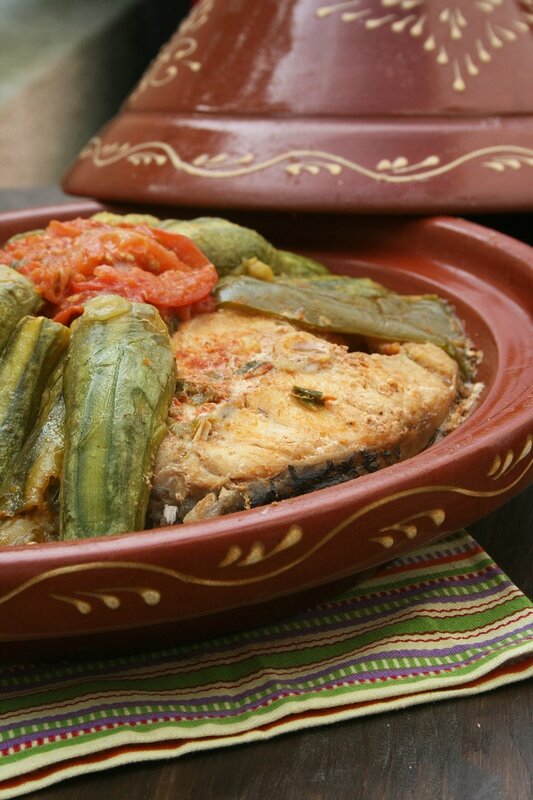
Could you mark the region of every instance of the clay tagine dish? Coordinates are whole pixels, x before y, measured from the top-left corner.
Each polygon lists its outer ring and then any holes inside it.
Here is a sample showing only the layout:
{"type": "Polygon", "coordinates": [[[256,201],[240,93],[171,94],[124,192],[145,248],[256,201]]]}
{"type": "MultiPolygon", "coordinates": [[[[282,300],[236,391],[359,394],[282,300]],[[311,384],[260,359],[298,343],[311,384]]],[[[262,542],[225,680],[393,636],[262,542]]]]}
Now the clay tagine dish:
{"type": "MultiPolygon", "coordinates": [[[[531,247],[469,222],[444,217],[416,220],[381,218],[359,221],[351,216],[282,214],[260,230],[280,246],[317,258],[336,273],[368,276],[401,293],[437,293],[452,302],[475,348],[484,354],[476,377],[484,386],[474,411],[456,429],[414,457],[367,475],[292,498],[216,518],[121,535],[1,548],[0,649],[3,659],[71,657],[148,648],[270,621],[329,596],[367,571],[462,527],[506,502],[530,483],[533,472],[533,409],[530,396],[533,382],[533,256],[531,247]]],[[[0,214],[0,243],[18,232],[44,227],[49,220],[89,216],[100,208],[95,202],[0,214]]]]}
{"type": "Polygon", "coordinates": [[[267,3],[262,0],[200,0],[156,58],[115,119],[87,144],[65,179],[64,188],[72,194],[139,203],[255,209],[282,209],[363,213],[458,213],[533,208],[531,185],[533,157],[533,0],[343,0],[286,0],[282,3],[267,3]]]}

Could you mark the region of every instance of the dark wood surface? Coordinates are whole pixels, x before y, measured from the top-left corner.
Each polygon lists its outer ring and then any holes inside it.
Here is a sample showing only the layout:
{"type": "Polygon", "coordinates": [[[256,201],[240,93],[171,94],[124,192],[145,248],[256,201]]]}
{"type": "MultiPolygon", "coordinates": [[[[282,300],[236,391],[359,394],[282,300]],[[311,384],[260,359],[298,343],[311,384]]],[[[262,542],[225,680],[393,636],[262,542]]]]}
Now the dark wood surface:
{"type": "MultiPolygon", "coordinates": [[[[267,741],[143,764],[139,763],[66,781],[31,795],[35,800],[94,800],[95,796],[113,800],[198,800],[271,800],[383,800],[530,800],[533,796],[533,680],[528,680],[476,696],[439,702],[283,735],[267,741]]],[[[533,598],[533,488],[529,489],[468,529],[526,595],[533,598]]],[[[0,211],[61,200],[61,193],[56,188],[30,191],[0,192],[0,211]]],[[[517,229],[529,232],[531,219],[523,218],[517,229]]],[[[517,220],[507,220],[516,228],[517,220]]]]}

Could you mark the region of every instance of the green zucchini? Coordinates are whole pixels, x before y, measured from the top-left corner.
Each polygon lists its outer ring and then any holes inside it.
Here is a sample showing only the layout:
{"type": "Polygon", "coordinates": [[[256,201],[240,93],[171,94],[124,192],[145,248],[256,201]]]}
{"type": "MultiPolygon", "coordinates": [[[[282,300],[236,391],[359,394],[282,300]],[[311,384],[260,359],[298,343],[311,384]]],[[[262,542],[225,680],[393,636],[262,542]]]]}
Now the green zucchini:
{"type": "Polygon", "coordinates": [[[221,276],[243,272],[246,261],[255,258],[270,266],[275,275],[286,275],[294,277],[328,273],[327,268],[315,260],[283,250],[279,250],[255,230],[237,224],[225,219],[216,217],[200,217],[192,220],[163,220],[160,227],[189,237],[214,265],[221,276]]]}
{"type": "Polygon", "coordinates": [[[26,277],[10,267],[0,264],[0,353],[2,352],[20,319],[35,312],[41,304],[41,299],[33,283],[26,277]]]}
{"type": "Polygon", "coordinates": [[[0,359],[0,486],[4,485],[5,481],[11,474],[27,437],[35,421],[46,382],[68,344],[69,329],[44,317],[24,317],[17,325],[0,359]]]}
{"type": "Polygon", "coordinates": [[[329,270],[321,263],[310,257],[288,251],[277,249],[274,264],[274,272],[279,275],[293,278],[304,277],[312,278],[314,277],[329,276],[329,270]]]}
{"type": "Polygon", "coordinates": [[[58,491],[63,459],[64,441],[64,402],[62,392],[63,360],[61,359],[52,374],[43,394],[37,419],[13,467],[12,471],[5,481],[0,500],[0,518],[14,517],[34,509],[40,511],[44,510],[57,511],[54,506],[58,491]]]}
{"type": "Polygon", "coordinates": [[[64,373],[63,388],[66,418],[64,467],[60,493],[60,537],[66,540],[144,529],[154,457],[166,429],[166,420],[176,381],[176,370],[168,330],[154,306],[132,302],[114,295],[103,295],[88,301],[82,316],[73,323],[71,341],[64,373]]]}
{"type": "Polygon", "coordinates": [[[110,224],[128,222],[132,224],[145,224],[152,227],[157,227],[189,237],[215,267],[219,275],[238,274],[246,271],[245,267],[247,260],[256,259],[270,267],[275,275],[285,275],[293,277],[328,274],[327,268],[313,259],[276,248],[255,230],[218,217],[200,217],[190,220],[165,219],[161,220],[151,215],[128,214],[123,216],[109,212],[99,212],[92,218],[110,224]]]}

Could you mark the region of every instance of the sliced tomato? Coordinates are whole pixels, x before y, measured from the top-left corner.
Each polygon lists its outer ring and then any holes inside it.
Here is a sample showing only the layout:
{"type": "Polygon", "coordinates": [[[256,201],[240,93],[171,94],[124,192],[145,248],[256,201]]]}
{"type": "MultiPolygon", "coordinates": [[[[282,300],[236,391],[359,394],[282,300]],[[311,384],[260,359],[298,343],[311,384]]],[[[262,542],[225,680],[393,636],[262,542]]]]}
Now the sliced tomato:
{"type": "MultiPolygon", "coordinates": [[[[182,321],[186,321],[199,314],[213,312],[216,308],[216,303],[214,297],[209,294],[197,302],[188,305],[177,307],[158,307],[164,321],[170,325],[174,316],[182,321]]],[[[88,291],[73,295],[66,299],[58,309],[57,307],[53,316],[54,321],[67,325],[76,317],[82,314],[85,303],[98,293],[94,291],[88,291]]],[[[147,302],[141,296],[128,298],[138,302],[147,302]]],[[[110,292],[110,288],[105,291],[110,292]]]]}
{"type": "Polygon", "coordinates": [[[184,236],[144,225],[134,225],[127,223],[112,225],[94,220],[75,219],[67,221],[52,221],[44,232],[32,233],[8,243],[0,253],[0,263],[16,263],[16,268],[35,283],[46,300],[55,306],[55,318],[63,321],[77,314],[89,298],[104,292],[119,294],[131,300],[150,303],[167,312],[196,305],[206,298],[217,281],[217,274],[214,267],[190,239],[184,236]]]}

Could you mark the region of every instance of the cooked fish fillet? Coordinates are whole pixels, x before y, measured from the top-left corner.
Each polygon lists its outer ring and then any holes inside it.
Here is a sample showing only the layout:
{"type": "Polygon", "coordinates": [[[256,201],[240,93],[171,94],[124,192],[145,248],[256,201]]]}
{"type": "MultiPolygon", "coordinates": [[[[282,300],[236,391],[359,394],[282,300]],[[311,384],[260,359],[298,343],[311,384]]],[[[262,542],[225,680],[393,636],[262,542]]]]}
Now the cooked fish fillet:
{"type": "Polygon", "coordinates": [[[14,517],[0,520],[0,547],[11,545],[41,544],[58,538],[57,513],[47,510],[33,511],[27,514],[21,514],[14,517]]]}
{"type": "Polygon", "coordinates": [[[433,344],[388,344],[378,353],[349,352],[347,347],[296,328],[284,321],[224,309],[197,317],[182,325],[172,340],[177,362],[179,391],[171,409],[172,424],[157,454],[152,489],[151,514],[153,525],[187,522],[267,503],[357,477],[414,455],[429,444],[454,405],[459,383],[457,363],[433,344]]]}

